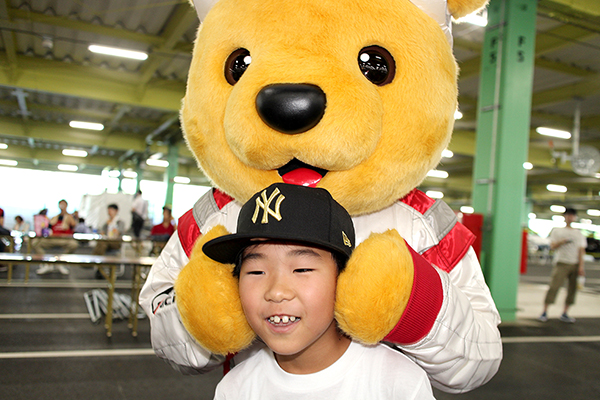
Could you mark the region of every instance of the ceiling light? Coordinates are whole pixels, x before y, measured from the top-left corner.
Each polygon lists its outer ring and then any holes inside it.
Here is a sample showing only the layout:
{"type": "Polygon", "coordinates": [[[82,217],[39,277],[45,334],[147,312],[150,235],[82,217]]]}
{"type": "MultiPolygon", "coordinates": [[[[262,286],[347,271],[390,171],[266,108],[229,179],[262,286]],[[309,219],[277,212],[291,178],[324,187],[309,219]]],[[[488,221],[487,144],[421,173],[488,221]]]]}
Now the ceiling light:
{"type": "Polygon", "coordinates": [[[77,165],[65,164],[59,164],[57,168],[62,171],[67,171],[74,172],[78,170],[78,166],[77,165]]]}
{"type": "Polygon", "coordinates": [[[463,118],[463,113],[458,110],[456,110],[454,114],[454,118],[455,120],[459,120],[463,118]]]}
{"type": "Polygon", "coordinates": [[[62,154],[66,156],[81,157],[87,157],[88,154],[87,151],[83,150],[69,149],[63,149],[62,152],[62,154]]]}
{"type": "Polygon", "coordinates": [[[585,225],[590,225],[592,224],[592,220],[591,219],[587,219],[583,218],[581,219],[580,219],[579,223],[585,225]]]}
{"type": "Polygon", "coordinates": [[[552,215],[552,220],[556,222],[565,222],[565,217],[561,215],[554,215],[553,217],[552,215]]]}
{"type": "Polygon", "coordinates": [[[9,146],[5,143],[0,143],[0,149],[7,149],[8,147],[9,146]]]}
{"type": "Polygon", "coordinates": [[[130,170],[126,170],[122,172],[122,175],[126,178],[133,179],[137,178],[138,175],[137,172],[130,170]]]}
{"type": "Polygon", "coordinates": [[[548,191],[560,193],[564,193],[567,192],[567,187],[562,185],[550,184],[549,183],[546,187],[548,191]]]}
{"type": "Polygon", "coordinates": [[[565,139],[570,139],[571,137],[571,133],[567,131],[543,127],[538,127],[535,131],[541,135],[548,136],[565,139]]]}
{"type": "Polygon", "coordinates": [[[149,55],[143,52],[123,49],[111,47],[96,45],[90,45],[88,48],[91,52],[108,55],[139,60],[146,60],[149,55]]]}
{"type": "Polygon", "coordinates": [[[444,149],[442,153],[442,157],[447,158],[452,158],[454,155],[455,154],[451,151],[447,149],[444,149]]]}
{"type": "Polygon", "coordinates": [[[443,193],[439,191],[430,190],[426,192],[426,195],[434,199],[440,199],[444,197],[444,195],[443,193]]]}
{"type": "Polygon", "coordinates": [[[7,166],[17,166],[18,164],[18,162],[14,160],[0,159],[0,165],[7,166]]]}
{"type": "Polygon", "coordinates": [[[448,178],[449,175],[448,172],[441,170],[430,170],[427,174],[428,177],[432,177],[437,178],[444,179],[448,178]]]}
{"type": "Polygon", "coordinates": [[[559,205],[551,205],[550,208],[551,211],[557,213],[564,213],[566,210],[567,209],[563,206],[559,205]]]}
{"type": "Polygon", "coordinates": [[[108,176],[111,178],[117,178],[121,176],[121,172],[118,170],[111,170],[108,172],[108,176]]]}
{"type": "Polygon", "coordinates": [[[462,23],[469,23],[478,26],[483,27],[487,26],[488,21],[487,18],[487,12],[484,11],[481,16],[476,12],[468,15],[457,20],[457,22],[462,23]]]}
{"type": "Polygon", "coordinates": [[[596,209],[589,209],[588,211],[587,209],[587,214],[591,216],[600,216],[600,210],[596,209]]]}
{"type": "Polygon", "coordinates": [[[532,170],[533,166],[533,164],[529,162],[524,162],[523,164],[523,168],[527,170],[532,170]]]}
{"type": "Polygon", "coordinates": [[[474,208],[470,206],[462,206],[461,205],[460,210],[463,214],[470,214],[474,213],[474,208]]]}
{"type": "Polygon", "coordinates": [[[104,125],[99,123],[95,123],[80,121],[70,121],[69,124],[72,128],[86,129],[99,131],[104,129],[104,125]]]}
{"type": "Polygon", "coordinates": [[[174,179],[175,184],[176,183],[185,184],[189,184],[191,181],[191,179],[187,177],[179,176],[174,177],[174,179]]]}
{"type": "Polygon", "coordinates": [[[528,216],[529,219],[536,219],[537,217],[538,216],[534,213],[529,213],[528,216]]]}
{"type": "Polygon", "coordinates": [[[165,160],[149,159],[147,159],[146,162],[147,165],[161,167],[165,167],[165,168],[169,166],[169,162],[165,160]]]}

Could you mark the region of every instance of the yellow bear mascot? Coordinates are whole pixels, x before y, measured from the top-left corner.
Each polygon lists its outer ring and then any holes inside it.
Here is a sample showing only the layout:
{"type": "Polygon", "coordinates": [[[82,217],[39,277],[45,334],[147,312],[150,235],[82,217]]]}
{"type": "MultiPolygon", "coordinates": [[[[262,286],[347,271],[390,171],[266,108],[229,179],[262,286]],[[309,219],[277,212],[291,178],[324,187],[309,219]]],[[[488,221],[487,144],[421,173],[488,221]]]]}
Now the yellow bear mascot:
{"type": "Polygon", "coordinates": [[[195,45],[181,117],[186,139],[202,170],[215,186],[179,222],[178,234],[172,237],[152,269],[139,299],[150,318],[153,349],[180,371],[191,373],[205,372],[225,363],[227,367],[248,356],[254,334],[244,318],[231,265],[220,265],[203,254],[202,245],[210,239],[235,231],[240,206],[257,192],[278,181],[326,189],[353,217],[358,245],[338,281],[335,316],[341,329],[355,340],[365,343],[391,342],[426,371],[433,385],[452,393],[468,391],[487,382],[496,373],[503,353],[497,325],[501,322],[471,246],[474,238],[445,203],[431,199],[415,189],[440,159],[450,140],[457,103],[457,67],[453,56],[450,16],[461,17],[485,5],[487,0],[193,0],[202,22],[195,45]]]}

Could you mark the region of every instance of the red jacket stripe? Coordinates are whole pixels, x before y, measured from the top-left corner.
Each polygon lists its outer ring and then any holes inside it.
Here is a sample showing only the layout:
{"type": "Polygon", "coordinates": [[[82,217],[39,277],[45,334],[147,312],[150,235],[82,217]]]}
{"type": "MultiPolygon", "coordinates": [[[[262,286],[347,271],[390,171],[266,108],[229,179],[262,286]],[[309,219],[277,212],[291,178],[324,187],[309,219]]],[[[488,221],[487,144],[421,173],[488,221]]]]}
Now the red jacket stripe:
{"type": "Polygon", "coordinates": [[[417,342],[428,334],[432,328],[441,308],[443,300],[443,291],[441,279],[437,271],[431,265],[428,261],[416,252],[406,243],[413,259],[414,269],[413,287],[411,293],[408,303],[404,312],[398,323],[384,339],[397,344],[409,344],[417,342]]]}

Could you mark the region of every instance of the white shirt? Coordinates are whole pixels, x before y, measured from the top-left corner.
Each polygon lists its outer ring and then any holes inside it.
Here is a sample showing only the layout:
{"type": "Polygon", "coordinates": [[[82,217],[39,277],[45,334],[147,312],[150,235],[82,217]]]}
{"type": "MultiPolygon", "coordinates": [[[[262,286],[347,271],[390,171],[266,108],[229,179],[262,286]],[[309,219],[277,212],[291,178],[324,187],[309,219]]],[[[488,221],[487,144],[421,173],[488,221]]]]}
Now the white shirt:
{"type": "Polygon", "coordinates": [[[231,399],[258,400],[280,399],[291,400],[308,399],[312,400],[387,399],[434,400],[430,383],[424,371],[401,353],[382,344],[374,346],[365,346],[352,341],[345,353],[333,364],[324,370],[311,374],[300,375],[287,373],[278,365],[272,351],[265,347],[231,370],[218,384],[214,400],[231,399]]]}
{"type": "Polygon", "coordinates": [[[147,201],[143,199],[141,195],[139,195],[134,198],[132,205],[132,209],[140,216],[144,219],[148,218],[147,217],[148,211],[148,203],[147,201]]]}
{"type": "Polygon", "coordinates": [[[551,232],[550,236],[551,242],[558,242],[564,239],[571,241],[556,248],[554,261],[569,264],[579,264],[579,258],[580,248],[584,248],[587,247],[587,240],[580,231],[580,230],[568,227],[563,228],[554,228],[551,232]]]}

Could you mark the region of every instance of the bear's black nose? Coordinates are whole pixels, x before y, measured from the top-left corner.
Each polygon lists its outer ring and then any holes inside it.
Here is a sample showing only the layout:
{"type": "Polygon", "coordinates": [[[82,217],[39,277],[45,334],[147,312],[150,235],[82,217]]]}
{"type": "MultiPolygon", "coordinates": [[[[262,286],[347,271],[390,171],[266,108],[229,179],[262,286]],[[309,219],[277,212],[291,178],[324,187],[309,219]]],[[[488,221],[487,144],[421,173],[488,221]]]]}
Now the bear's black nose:
{"type": "Polygon", "coordinates": [[[256,101],[256,106],[258,113],[263,121],[270,127],[280,132],[287,134],[297,134],[305,132],[314,127],[321,119],[324,115],[326,103],[326,95],[318,86],[307,84],[275,84],[264,87],[257,96],[256,101]]]}

